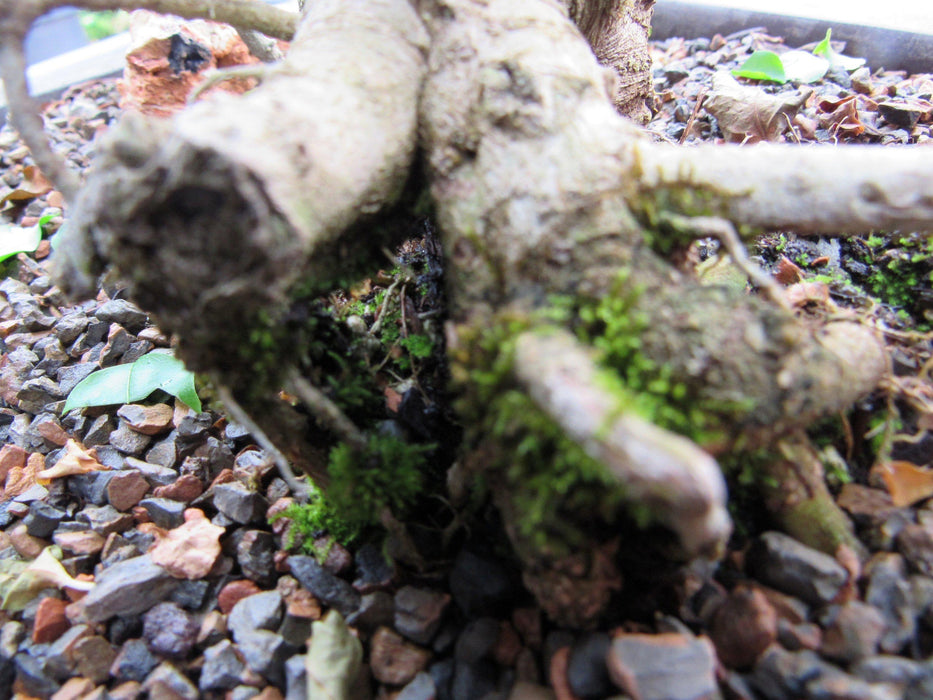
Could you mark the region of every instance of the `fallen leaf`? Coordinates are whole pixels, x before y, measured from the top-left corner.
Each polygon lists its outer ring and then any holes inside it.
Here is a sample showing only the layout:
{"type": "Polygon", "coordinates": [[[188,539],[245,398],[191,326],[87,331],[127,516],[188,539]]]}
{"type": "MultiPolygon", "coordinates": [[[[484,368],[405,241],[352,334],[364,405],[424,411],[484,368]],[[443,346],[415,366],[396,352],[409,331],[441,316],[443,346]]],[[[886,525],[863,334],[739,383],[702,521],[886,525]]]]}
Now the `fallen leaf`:
{"type": "Polygon", "coordinates": [[[24,168],[23,173],[24,177],[23,180],[16,188],[5,195],[0,202],[32,200],[49,192],[53,189],[52,185],[36,167],[31,165],[24,168]]]}
{"type": "Polygon", "coordinates": [[[760,141],[778,141],[812,92],[808,89],[791,95],[772,95],[757,87],[740,85],[727,71],[716,72],[713,78],[713,86],[704,103],[705,109],[716,118],[725,138],[731,142],[754,143],[760,141]]]}
{"type": "Polygon", "coordinates": [[[803,278],[803,274],[801,268],[794,263],[785,256],[782,256],[778,262],[775,278],[780,284],[786,286],[800,282],[803,278]]]}
{"type": "Polygon", "coordinates": [[[851,135],[859,135],[865,131],[865,126],[862,122],[857,108],[856,95],[852,95],[844,99],[836,101],[830,100],[824,100],[819,103],[818,107],[821,113],[819,122],[823,128],[832,129],[851,135]]]}
{"type": "Polygon", "coordinates": [[[226,530],[222,527],[213,525],[199,509],[192,508],[186,510],[184,514],[185,523],[167,532],[150,548],[149,553],[153,561],[163,567],[174,577],[192,580],[201,579],[209,573],[221,552],[220,537],[226,530]]]}
{"type": "Polygon", "coordinates": [[[933,470],[927,469],[906,461],[895,460],[881,464],[879,471],[896,507],[910,506],[933,495],[933,470]]]}
{"type": "Polygon", "coordinates": [[[73,439],[69,439],[65,445],[65,451],[53,467],[37,472],[36,477],[39,483],[46,484],[54,479],[74,475],[86,474],[95,471],[108,470],[108,467],[98,461],[95,449],[86,450],[73,439]]]}
{"type": "Polygon", "coordinates": [[[37,477],[38,473],[44,469],[45,461],[45,457],[40,453],[31,453],[27,459],[25,467],[15,467],[11,468],[7,476],[6,483],[3,493],[3,500],[8,500],[23,493],[38,483],[37,477]]]}
{"type": "Polygon", "coordinates": [[[7,586],[3,593],[2,609],[15,612],[24,609],[36,596],[42,590],[49,587],[64,588],[80,591],[88,591],[94,586],[93,582],[75,580],[68,574],[54,554],[55,548],[47,547],[34,560],[19,571],[7,571],[3,573],[14,578],[6,580],[7,586]]]}
{"type": "Polygon", "coordinates": [[[324,616],[323,620],[312,623],[312,632],[306,657],[307,687],[308,698],[317,698],[321,700],[351,700],[351,690],[360,671],[363,653],[360,641],[352,634],[341,615],[336,610],[331,610],[324,616]]]}

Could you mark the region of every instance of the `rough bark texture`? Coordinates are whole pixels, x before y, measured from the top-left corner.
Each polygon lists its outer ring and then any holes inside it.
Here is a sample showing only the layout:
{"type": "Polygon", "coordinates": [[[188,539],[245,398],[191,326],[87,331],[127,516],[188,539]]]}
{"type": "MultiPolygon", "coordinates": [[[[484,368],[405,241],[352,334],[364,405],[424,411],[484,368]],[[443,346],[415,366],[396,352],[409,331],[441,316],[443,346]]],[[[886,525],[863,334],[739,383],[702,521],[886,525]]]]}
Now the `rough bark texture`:
{"type": "MultiPolygon", "coordinates": [[[[377,216],[401,196],[413,162],[417,126],[448,263],[451,368],[461,388],[464,420],[472,421],[466,463],[487,473],[531,588],[558,622],[591,625],[621,584],[622,541],[617,524],[628,517],[663,524],[674,536],[660,539],[676,558],[716,552],[727,535],[723,481],[710,456],[685,439],[645,423],[638,386],[625,386],[636,358],[650,359],[650,373],[714,426],[707,450],[764,447],[813,417],[845,406],[874,386],[887,364],[874,332],[847,318],[806,326],[785,309],[728,289],[700,286],[672,268],[657,252],[670,234],[682,243],[691,232],[669,229],[663,211],[772,221],[751,211],[763,199],[750,176],[748,188],[719,184],[719,172],[752,172],[754,164],[719,165],[655,146],[615,108],[636,115],[648,87],[646,55],[624,52],[611,81],[560,3],[505,0],[437,0],[421,2],[421,20],[403,0],[328,0],[312,4],[282,70],[245,98],[213,99],[166,123],[128,121],[115,133],[80,204],[59,261],[68,286],[88,289],[101,263],[114,263],[131,282],[134,297],[180,337],[182,355],[194,366],[240,387],[256,375],[258,360],[283,362],[267,345],[296,297],[318,291],[377,255],[392,234],[377,216]],[[527,509],[545,502],[555,509],[530,518],[527,509]]],[[[569,4],[569,11],[605,59],[644,41],[651,3],[637,1],[569,4]],[[623,16],[629,29],[611,38],[596,31],[599,18],[623,16]]],[[[887,183],[863,178],[844,185],[889,212],[904,211],[887,183]]],[[[302,452],[302,434],[288,433],[276,417],[278,435],[293,456],[302,452]]],[[[928,190],[915,190],[908,220],[924,216],[928,190]]],[[[782,222],[821,221],[815,213],[797,210],[782,222]]],[[[893,156],[891,170],[915,158],[893,156]]]]}
{"type": "Polygon", "coordinates": [[[569,0],[570,15],[591,46],[600,63],[611,68],[616,76],[611,92],[613,101],[620,113],[639,122],[646,122],[650,116],[647,101],[652,94],[650,57],[648,53],[648,39],[655,0],[569,0]]]}
{"type": "Polygon", "coordinates": [[[195,369],[213,371],[230,381],[238,380],[244,358],[234,351],[250,339],[244,335],[277,322],[300,286],[307,294],[328,288],[337,279],[380,253],[379,226],[369,227],[367,246],[359,246],[347,229],[386,210],[401,195],[415,150],[417,94],[424,74],[425,35],[416,15],[405,2],[316,2],[303,22],[284,64],[272,72],[260,88],[241,98],[221,96],[200,103],[169,121],[127,117],[106,139],[96,168],[105,176],[94,179],[82,193],[73,223],[75,234],[61,253],[64,287],[78,293],[91,291],[104,259],[126,273],[134,298],[157,314],[168,331],[179,333],[182,357],[195,369]]]}

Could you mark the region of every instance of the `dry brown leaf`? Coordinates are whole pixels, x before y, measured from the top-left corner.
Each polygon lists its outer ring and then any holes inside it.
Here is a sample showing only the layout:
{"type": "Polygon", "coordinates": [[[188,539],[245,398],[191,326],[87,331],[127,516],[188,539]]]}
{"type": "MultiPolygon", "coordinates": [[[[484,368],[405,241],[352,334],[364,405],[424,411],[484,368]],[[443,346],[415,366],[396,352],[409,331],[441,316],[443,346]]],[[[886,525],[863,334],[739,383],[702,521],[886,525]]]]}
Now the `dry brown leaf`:
{"type": "Polygon", "coordinates": [[[818,106],[821,112],[820,123],[823,128],[832,129],[852,135],[859,135],[865,131],[865,126],[862,122],[859,113],[855,94],[840,100],[822,100],[818,106]]]}
{"type": "Polygon", "coordinates": [[[810,91],[786,95],[772,95],[757,87],[740,85],[726,70],[715,74],[713,78],[713,86],[704,103],[705,109],[716,118],[725,138],[731,142],[754,143],[760,141],[778,141],[810,95],[810,91]]]}
{"type": "Polygon", "coordinates": [[[22,182],[13,190],[7,193],[0,201],[0,203],[8,201],[20,201],[31,200],[41,196],[51,191],[54,187],[35,166],[30,165],[25,167],[23,171],[24,178],[22,182]]]}
{"type": "Polygon", "coordinates": [[[927,469],[906,461],[894,460],[880,465],[879,471],[896,507],[908,506],[933,496],[933,470],[927,469]]]}
{"type": "Polygon", "coordinates": [[[98,461],[94,448],[87,450],[73,439],[69,439],[65,445],[65,452],[52,468],[43,470],[36,475],[40,483],[47,483],[54,479],[74,475],[85,474],[95,471],[105,470],[109,468],[98,461]]]}
{"type": "Polygon", "coordinates": [[[163,567],[174,577],[192,580],[201,579],[209,573],[221,552],[221,548],[219,540],[225,529],[210,522],[201,510],[192,508],[184,512],[185,523],[167,532],[150,548],[149,553],[153,561],[163,567]]]}
{"type": "Polygon", "coordinates": [[[37,478],[38,473],[45,467],[45,457],[40,453],[31,453],[27,459],[25,467],[15,467],[11,468],[7,476],[5,487],[3,493],[3,500],[8,500],[23,493],[38,483],[37,478]]]}
{"type": "Polygon", "coordinates": [[[801,268],[794,263],[785,256],[782,256],[778,262],[775,278],[781,285],[788,286],[800,282],[803,278],[803,274],[801,268]]]}

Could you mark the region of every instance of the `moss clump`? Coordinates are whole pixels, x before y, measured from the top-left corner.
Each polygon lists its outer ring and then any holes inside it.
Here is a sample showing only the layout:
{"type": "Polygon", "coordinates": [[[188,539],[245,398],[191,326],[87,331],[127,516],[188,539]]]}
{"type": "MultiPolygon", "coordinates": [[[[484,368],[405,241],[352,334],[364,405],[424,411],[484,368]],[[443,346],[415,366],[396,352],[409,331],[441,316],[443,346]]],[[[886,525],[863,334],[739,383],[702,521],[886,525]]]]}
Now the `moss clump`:
{"type": "Polygon", "coordinates": [[[933,327],[933,313],[929,309],[929,295],[925,295],[933,282],[933,239],[914,234],[893,240],[872,234],[865,242],[870,251],[866,261],[874,267],[865,280],[870,292],[881,301],[904,312],[899,314],[905,322],[908,315],[915,321],[917,330],[925,331],[933,327]]]}
{"type": "Polygon", "coordinates": [[[301,536],[305,551],[320,558],[326,558],[326,552],[319,551],[314,544],[315,539],[325,535],[330,536],[335,541],[345,546],[350,546],[359,538],[361,531],[360,525],[349,521],[339,515],[337,509],[331,504],[322,491],[309,483],[309,497],[307,503],[290,505],[280,513],[271,518],[270,523],[282,518],[287,518],[293,521],[293,527],[285,544],[290,549],[301,536]]]}
{"type": "Polygon", "coordinates": [[[580,340],[600,351],[599,363],[607,370],[602,379],[619,399],[620,406],[661,427],[689,438],[701,445],[721,444],[727,435],[727,427],[734,422],[734,416],[748,412],[749,406],[729,405],[711,405],[710,401],[702,401],[691,391],[686,383],[674,377],[671,368],[645,355],[641,348],[641,336],[651,319],[636,306],[642,291],[627,283],[626,275],[621,275],[611,293],[598,300],[579,300],[573,314],[575,331],[580,340]]]}
{"type": "MultiPolygon", "coordinates": [[[[484,462],[479,467],[498,497],[508,496],[508,508],[518,515],[515,525],[523,546],[562,557],[592,537],[601,525],[611,522],[624,497],[624,489],[600,462],[592,458],[537,406],[515,382],[512,370],[516,336],[532,327],[530,318],[504,316],[488,327],[463,329],[462,342],[454,352],[453,374],[463,390],[459,402],[460,415],[471,429],[466,442],[484,462]],[[578,521],[580,513],[587,513],[586,523],[578,521]]],[[[558,314],[557,305],[548,312],[558,314]]]]}
{"type": "Polygon", "coordinates": [[[392,436],[371,435],[366,451],[361,454],[343,442],[331,449],[327,471],[332,480],[328,488],[329,500],[340,517],[360,527],[378,524],[382,512],[388,508],[395,516],[402,516],[420,494],[427,465],[426,455],[434,446],[410,444],[392,436]]]}

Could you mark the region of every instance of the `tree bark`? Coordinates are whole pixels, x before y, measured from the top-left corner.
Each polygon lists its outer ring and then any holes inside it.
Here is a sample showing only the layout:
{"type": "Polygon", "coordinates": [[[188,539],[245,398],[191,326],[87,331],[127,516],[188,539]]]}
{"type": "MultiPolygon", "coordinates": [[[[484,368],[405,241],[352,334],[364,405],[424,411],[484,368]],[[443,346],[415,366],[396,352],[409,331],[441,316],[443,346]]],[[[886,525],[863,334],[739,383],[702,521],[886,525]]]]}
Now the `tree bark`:
{"type": "MultiPolygon", "coordinates": [[[[909,151],[875,151],[834,164],[828,149],[682,151],[658,146],[617,110],[637,117],[650,88],[646,54],[644,47],[652,2],[640,0],[559,3],[503,0],[424,0],[416,12],[403,0],[322,0],[311,5],[282,68],[246,97],[212,99],[165,123],[126,119],[109,140],[78,204],[57,261],[64,286],[87,291],[104,264],[114,264],[131,283],[132,296],[178,337],[185,361],[235,387],[251,386],[248,401],[295,417],[271,397],[293,355],[285,319],[295,303],[365,269],[398,234],[385,217],[408,206],[425,170],[447,258],[450,305],[449,354],[468,432],[466,464],[487,476],[531,588],[556,620],[585,627],[597,618],[621,583],[620,521],[657,522],[668,532],[654,540],[675,558],[717,554],[728,534],[724,481],[711,455],[771,448],[817,416],[845,407],[876,385],[888,362],[874,330],[847,316],[804,324],[787,309],[730,289],[702,286],[667,263],[657,250],[694,234],[669,217],[715,216],[756,227],[790,222],[806,231],[837,227],[815,208],[838,195],[858,204],[848,211],[836,206],[840,229],[886,221],[930,225],[930,164],[909,151]],[[768,188],[804,197],[802,207],[770,206],[768,188]],[[785,157],[804,171],[820,163],[806,192],[785,157]],[[900,193],[905,168],[927,181],[900,193]],[[838,182],[820,175],[850,169],[838,182]],[[613,78],[595,56],[614,63],[613,78]],[[875,155],[886,164],[872,174],[875,155]],[[612,32],[598,31],[608,16],[612,32]]],[[[277,414],[268,414],[277,438],[307,471],[320,471],[320,462],[277,414]]],[[[824,541],[840,542],[844,521],[824,541]]]]}

